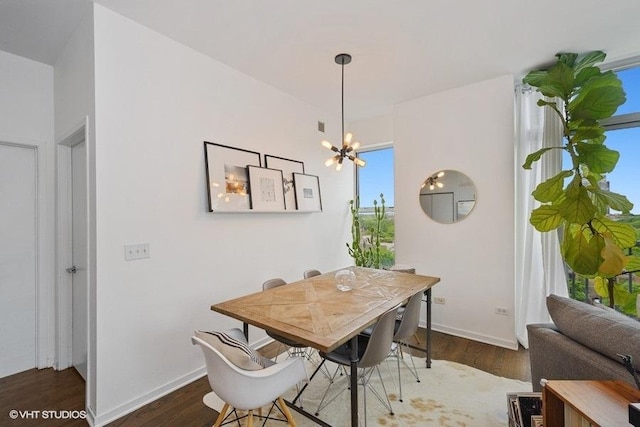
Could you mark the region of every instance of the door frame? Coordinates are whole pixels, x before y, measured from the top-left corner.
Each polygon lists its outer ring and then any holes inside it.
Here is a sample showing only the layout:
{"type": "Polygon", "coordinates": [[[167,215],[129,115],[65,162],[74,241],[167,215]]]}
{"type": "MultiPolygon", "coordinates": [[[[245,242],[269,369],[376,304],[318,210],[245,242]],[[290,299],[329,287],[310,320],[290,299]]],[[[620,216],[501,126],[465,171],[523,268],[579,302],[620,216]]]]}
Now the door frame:
{"type": "Polygon", "coordinates": [[[35,236],[36,240],[35,255],[36,259],[35,266],[35,290],[36,294],[35,309],[35,367],[39,369],[50,367],[54,364],[55,356],[52,338],[55,332],[54,311],[54,287],[50,279],[53,275],[53,267],[47,246],[52,236],[51,229],[47,225],[47,211],[48,201],[52,201],[53,194],[48,194],[46,181],[47,173],[47,166],[46,141],[27,139],[10,135],[0,134],[0,144],[10,146],[34,150],[35,166],[35,236]]]}
{"type": "MultiPolygon", "coordinates": [[[[88,118],[84,119],[74,130],[57,142],[56,147],[57,178],[56,217],[56,321],[57,328],[56,339],[56,360],[55,369],[62,370],[73,367],[72,354],[72,277],[66,270],[71,264],[73,259],[72,232],[72,163],[71,159],[72,149],[75,145],[84,142],[88,145],[88,118]]],[[[89,246],[87,244],[87,269],[91,269],[91,262],[89,246]]],[[[90,315],[91,307],[87,299],[88,322],[90,315]]],[[[85,160],[87,166],[89,165],[87,156],[85,160]]],[[[91,342],[87,336],[87,346],[91,342]]],[[[87,194],[89,189],[87,175],[87,194]]],[[[87,238],[89,238],[89,229],[87,229],[87,238]]],[[[87,277],[90,278],[89,270],[87,277]]]]}

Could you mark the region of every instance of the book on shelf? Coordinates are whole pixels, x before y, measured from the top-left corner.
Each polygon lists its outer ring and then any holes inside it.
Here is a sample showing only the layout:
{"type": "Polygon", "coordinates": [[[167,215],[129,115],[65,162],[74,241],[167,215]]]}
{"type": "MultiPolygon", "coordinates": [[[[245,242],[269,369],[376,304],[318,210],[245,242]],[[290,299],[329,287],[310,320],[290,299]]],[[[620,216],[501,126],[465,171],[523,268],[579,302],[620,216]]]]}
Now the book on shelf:
{"type": "Polygon", "coordinates": [[[507,396],[509,427],[538,427],[542,426],[542,397],[540,392],[516,392],[512,393],[508,393],[507,396]]]}

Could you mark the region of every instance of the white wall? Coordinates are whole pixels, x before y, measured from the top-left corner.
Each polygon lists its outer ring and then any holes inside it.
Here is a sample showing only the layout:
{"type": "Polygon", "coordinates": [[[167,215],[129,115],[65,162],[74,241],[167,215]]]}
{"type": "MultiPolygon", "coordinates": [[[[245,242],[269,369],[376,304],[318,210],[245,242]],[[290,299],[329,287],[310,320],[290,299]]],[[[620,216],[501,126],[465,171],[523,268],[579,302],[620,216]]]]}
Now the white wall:
{"type": "MultiPolygon", "coordinates": [[[[70,148],[58,144],[83,126],[87,126],[87,173],[89,200],[88,219],[89,275],[89,313],[95,314],[96,265],[95,204],[95,107],[94,84],[94,47],[92,2],[86,4],[85,15],[56,61],[54,68],[55,98],[55,137],[59,172],[58,191],[59,205],[64,203],[62,190],[64,173],[63,169],[71,167],[64,162],[70,154],[70,148]]],[[[95,413],[96,401],[96,336],[95,316],[89,318],[88,366],[87,379],[87,406],[91,417],[95,413]]],[[[64,294],[63,290],[71,286],[70,278],[64,270],[65,266],[71,265],[71,261],[63,257],[70,255],[70,248],[63,249],[66,242],[60,237],[57,251],[58,274],[57,281],[60,291],[60,300],[64,294]]],[[[59,321],[70,315],[69,310],[58,313],[59,321]]],[[[64,222],[62,214],[57,221],[64,222]]]]}
{"type": "Polygon", "coordinates": [[[53,332],[55,325],[54,311],[51,309],[54,296],[53,272],[54,268],[54,237],[52,233],[54,221],[54,212],[55,178],[54,174],[55,156],[53,145],[54,126],[53,121],[53,70],[51,66],[40,63],[8,53],[0,50],[0,141],[37,148],[38,197],[37,216],[37,252],[37,278],[38,282],[37,301],[37,328],[39,329],[36,366],[43,368],[53,364],[54,350],[53,332]]]}
{"type": "Polygon", "coordinates": [[[433,305],[433,329],[509,348],[517,348],[514,324],[514,160],[513,137],[513,76],[499,78],[409,101],[395,106],[394,116],[395,182],[396,262],[416,267],[417,273],[441,277],[441,282],[433,288],[433,296],[445,297],[445,305],[433,305]],[[477,187],[477,203],[472,213],[464,220],[455,224],[439,224],[427,217],[421,209],[418,196],[421,183],[430,175],[442,169],[460,170],[471,178],[477,187]],[[510,315],[505,316],[494,313],[497,306],[507,308],[510,315]]]}
{"type": "Polygon", "coordinates": [[[393,142],[394,134],[393,122],[394,118],[392,113],[376,117],[350,122],[347,127],[347,130],[353,133],[361,143],[364,149],[365,148],[393,142]]]}
{"type": "MultiPolygon", "coordinates": [[[[274,276],[290,281],[301,279],[304,269],[329,270],[351,263],[344,244],[348,239],[348,201],[353,195],[351,168],[338,173],[323,166],[327,151],[320,146],[316,120],[326,120],[326,115],[295,99],[112,12],[96,4],[95,21],[97,272],[97,421],[99,425],[202,374],[203,360],[200,350],[191,346],[189,339],[194,329],[222,329],[242,326],[239,322],[210,311],[211,304],[259,290],[263,281],[274,276]],[[304,161],[307,173],[319,175],[324,212],[311,214],[216,214],[207,212],[203,140],[304,161]],[[150,243],[151,259],[124,262],[124,244],[150,243]]],[[[251,342],[265,336],[253,328],[250,333],[251,342]]],[[[338,123],[337,115],[326,122],[338,123]]]]}

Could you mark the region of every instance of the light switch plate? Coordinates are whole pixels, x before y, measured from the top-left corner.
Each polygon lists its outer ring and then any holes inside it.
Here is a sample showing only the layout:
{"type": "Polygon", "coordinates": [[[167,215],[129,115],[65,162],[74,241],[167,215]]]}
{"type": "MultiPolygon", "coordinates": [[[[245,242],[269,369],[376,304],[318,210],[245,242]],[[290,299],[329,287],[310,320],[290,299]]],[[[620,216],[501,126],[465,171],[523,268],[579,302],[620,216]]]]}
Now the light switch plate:
{"type": "Polygon", "coordinates": [[[126,261],[135,260],[146,258],[150,258],[150,243],[144,243],[143,244],[139,244],[125,245],[125,252],[124,256],[126,261]]]}

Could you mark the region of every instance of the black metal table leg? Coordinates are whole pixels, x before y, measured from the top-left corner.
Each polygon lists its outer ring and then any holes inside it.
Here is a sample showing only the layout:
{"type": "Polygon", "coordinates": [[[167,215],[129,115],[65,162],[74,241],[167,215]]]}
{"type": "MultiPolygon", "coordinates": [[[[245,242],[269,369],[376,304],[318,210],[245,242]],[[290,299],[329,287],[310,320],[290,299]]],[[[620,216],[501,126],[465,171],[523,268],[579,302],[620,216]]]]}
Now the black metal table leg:
{"type": "Polygon", "coordinates": [[[431,312],[432,296],[431,287],[425,291],[426,297],[426,358],[426,367],[431,369],[431,356],[432,344],[431,337],[432,339],[431,329],[432,325],[431,316],[431,312]]]}
{"type": "Polygon", "coordinates": [[[357,390],[358,380],[358,336],[356,335],[351,340],[350,369],[351,375],[350,379],[351,409],[351,427],[358,427],[358,394],[357,390]]]}

